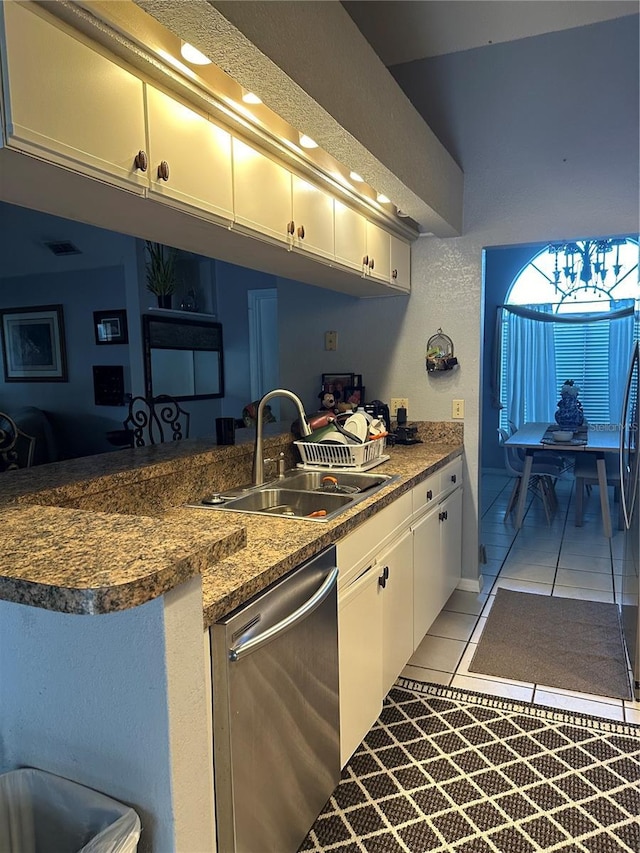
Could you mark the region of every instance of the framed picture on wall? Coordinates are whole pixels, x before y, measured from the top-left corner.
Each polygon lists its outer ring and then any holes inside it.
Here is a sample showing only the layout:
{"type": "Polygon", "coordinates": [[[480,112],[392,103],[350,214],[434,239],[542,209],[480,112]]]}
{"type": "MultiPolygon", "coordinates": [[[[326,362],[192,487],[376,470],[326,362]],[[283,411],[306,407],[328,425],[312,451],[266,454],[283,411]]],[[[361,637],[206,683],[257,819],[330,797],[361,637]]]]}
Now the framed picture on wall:
{"type": "Polygon", "coordinates": [[[94,322],[95,342],[99,345],[124,344],[128,343],[128,333],[126,312],[125,308],[115,310],[93,312],[94,322]]]}
{"type": "Polygon", "coordinates": [[[4,374],[6,382],[45,381],[68,381],[62,305],[46,305],[34,307],[0,309],[4,374]]]}

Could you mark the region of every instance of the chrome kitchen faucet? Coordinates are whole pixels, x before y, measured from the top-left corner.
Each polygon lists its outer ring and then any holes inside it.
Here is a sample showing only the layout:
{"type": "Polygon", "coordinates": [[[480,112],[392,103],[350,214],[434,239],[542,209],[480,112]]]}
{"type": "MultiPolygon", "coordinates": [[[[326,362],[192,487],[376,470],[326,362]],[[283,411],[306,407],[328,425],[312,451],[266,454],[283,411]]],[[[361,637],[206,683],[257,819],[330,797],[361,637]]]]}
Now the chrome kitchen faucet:
{"type": "Polygon", "coordinates": [[[264,483],[263,428],[263,414],[265,405],[275,397],[285,397],[295,404],[299,415],[300,431],[303,436],[308,436],[312,432],[307,420],[303,404],[297,395],[286,389],[274,389],[263,396],[259,402],[257,409],[256,424],[256,432],[253,465],[253,485],[258,486],[264,483]]]}

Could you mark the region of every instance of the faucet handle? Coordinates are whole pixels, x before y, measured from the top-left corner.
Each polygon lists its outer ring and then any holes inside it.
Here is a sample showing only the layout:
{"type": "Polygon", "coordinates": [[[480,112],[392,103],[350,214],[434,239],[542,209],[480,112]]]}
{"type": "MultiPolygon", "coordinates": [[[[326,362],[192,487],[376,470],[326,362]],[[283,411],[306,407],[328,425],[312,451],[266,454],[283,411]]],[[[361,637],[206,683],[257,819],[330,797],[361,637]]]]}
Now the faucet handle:
{"type": "Polygon", "coordinates": [[[277,475],[280,479],[284,478],[285,474],[285,463],[284,452],[280,452],[278,457],[272,458],[264,458],[264,463],[273,462],[277,464],[277,475]]]}

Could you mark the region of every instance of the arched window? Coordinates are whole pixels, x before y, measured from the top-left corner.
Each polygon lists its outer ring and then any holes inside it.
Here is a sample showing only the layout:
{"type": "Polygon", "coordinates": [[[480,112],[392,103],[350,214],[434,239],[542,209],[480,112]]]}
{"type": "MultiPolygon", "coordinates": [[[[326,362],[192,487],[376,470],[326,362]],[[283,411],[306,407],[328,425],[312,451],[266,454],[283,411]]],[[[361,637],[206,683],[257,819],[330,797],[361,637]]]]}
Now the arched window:
{"type": "Polygon", "coordinates": [[[622,390],[632,339],[639,334],[634,325],[633,305],[640,297],[638,274],[638,240],[629,237],[578,241],[546,245],[522,268],[511,284],[501,314],[500,425],[507,429],[510,421],[518,426],[527,421],[553,421],[560,388],[566,379],[573,379],[581,389],[581,400],[586,419],[592,423],[615,423],[619,420],[622,390]]]}

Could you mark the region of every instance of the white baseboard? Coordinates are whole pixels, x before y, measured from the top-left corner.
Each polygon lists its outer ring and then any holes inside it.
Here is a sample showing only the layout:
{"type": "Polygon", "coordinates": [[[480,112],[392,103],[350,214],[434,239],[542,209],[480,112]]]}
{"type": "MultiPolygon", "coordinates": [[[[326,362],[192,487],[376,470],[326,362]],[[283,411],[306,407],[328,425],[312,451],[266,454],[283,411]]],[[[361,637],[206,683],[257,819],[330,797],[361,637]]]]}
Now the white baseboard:
{"type": "Polygon", "coordinates": [[[483,578],[481,574],[477,579],[461,578],[458,583],[456,588],[462,591],[480,593],[483,586],[483,578]]]}

